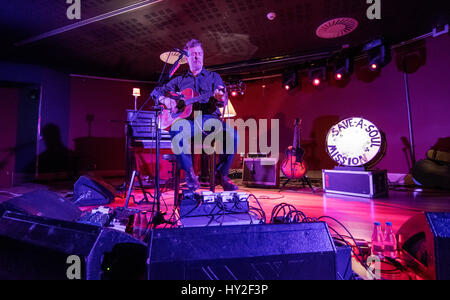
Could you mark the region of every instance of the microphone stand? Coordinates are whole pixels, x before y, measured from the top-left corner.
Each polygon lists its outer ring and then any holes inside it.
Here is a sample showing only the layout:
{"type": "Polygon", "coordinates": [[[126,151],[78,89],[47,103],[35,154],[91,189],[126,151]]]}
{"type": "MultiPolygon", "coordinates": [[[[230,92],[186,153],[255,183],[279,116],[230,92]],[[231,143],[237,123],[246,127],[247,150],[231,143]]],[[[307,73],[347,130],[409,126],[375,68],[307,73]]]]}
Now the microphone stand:
{"type": "MultiPolygon", "coordinates": [[[[159,126],[159,115],[163,108],[159,101],[159,96],[155,95],[155,93],[153,90],[151,97],[153,97],[156,105],[152,107],[155,111],[155,118],[156,140],[156,151],[155,174],[155,194],[154,198],[156,203],[156,213],[155,211],[151,222],[155,228],[159,224],[170,223],[171,222],[164,219],[164,215],[160,210],[161,203],[160,202],[160,176],[159,172],[160,152],[160,142],[161,136],[159,126]]],[[[179,61],[182,59],[183,55],[182,53],[174,64],[169,73],[169,78],[171,78],[179,66],[179,61]]],[[[155,90],[159,89],[161,84],[159,81],[155,90]]]]}
{"type": "Polygon", "coordinates": [[[161,110],[162,112],[162,107],[159,103],[158,99],[155,99],[155,106],[152,107],[155,111],[155,119],[156,141],[156,151],[155,174],[155,193],[156,211],[151,221],[154,227],[160,224],[167,223],[169,222],[164,219],[164,215],[160,209],[160,180],[159,167],[160,159],[160,142],[161,136],[159,126],[159,117],[161,110]]]}

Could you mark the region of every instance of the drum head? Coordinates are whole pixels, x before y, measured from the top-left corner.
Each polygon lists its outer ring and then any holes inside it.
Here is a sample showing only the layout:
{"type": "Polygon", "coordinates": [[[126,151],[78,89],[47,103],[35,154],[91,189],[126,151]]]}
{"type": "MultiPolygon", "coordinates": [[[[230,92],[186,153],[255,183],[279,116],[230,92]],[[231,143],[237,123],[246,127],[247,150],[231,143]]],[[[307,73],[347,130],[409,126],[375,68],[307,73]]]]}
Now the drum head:
{"type": "Polygon", "coordinates": [[[386,142],[384,134],[375,124],[365,119],[358,117],[352,117],[341,121],[330,128],[327,135],[326,142],[327,152],[332,159],[340,165],[349,166],[359,166],[372,167],[379,162],[385,153],[386,146],[386,142]]]}

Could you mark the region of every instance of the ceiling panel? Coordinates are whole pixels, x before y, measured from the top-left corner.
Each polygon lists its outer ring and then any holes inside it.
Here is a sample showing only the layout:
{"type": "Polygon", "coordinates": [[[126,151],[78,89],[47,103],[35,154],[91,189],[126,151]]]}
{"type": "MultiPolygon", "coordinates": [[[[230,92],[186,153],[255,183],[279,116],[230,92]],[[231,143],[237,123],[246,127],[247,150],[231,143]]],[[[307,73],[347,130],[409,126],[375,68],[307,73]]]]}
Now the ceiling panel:
{"type": "MultiPolygon", "coordinates": [[[[161,71],[163,64],[159,59],[160,54],[173,48],[181,48],[190,38],[198,38],[203,42],[205,53],[205,65],[213,66],[285,55],[294,55],[340,49],[343,44],[358,46],[374,38],[382,36],[392,42],[397,42],[430,32],[434,26],[448,22],[448,1],[435,1],[425,6],[423,1],[398,0],[394,1],[381,0],[381,20],[370,20],[365,16],[369,5],[363,0],[165,0],[125,13],[51,36],[21,45],[17,43],[50,31],[77,23],[66,18],[67,5],[65,1],[45,0],[31,1],[9,1],[0,7],[0,30],[4,46],[0,50],[6,59],[47,65],[72,72],[101,74],[137,78],[150,78],[161,71]],[[356,30],[345,36],[334,39],[323,39],[316,36],[315,29],[324,22],[337,17],[353,17],[359,24],[356,30]],[[266,16],[272,10],[278,15],[272,22],[266,16]]],[[[80,0],[82,21],[134,4],[141,4],[147,1],[80,0]]]]}

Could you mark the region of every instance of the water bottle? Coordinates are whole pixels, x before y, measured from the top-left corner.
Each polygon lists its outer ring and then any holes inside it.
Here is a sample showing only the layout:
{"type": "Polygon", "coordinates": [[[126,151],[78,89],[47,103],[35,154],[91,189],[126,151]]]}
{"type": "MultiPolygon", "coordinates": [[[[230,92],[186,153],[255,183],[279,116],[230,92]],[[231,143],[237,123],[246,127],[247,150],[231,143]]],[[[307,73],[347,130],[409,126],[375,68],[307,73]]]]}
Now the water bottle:
{"type": "Polygon", "coordinates": [[[372,249],[372,255],[378,256],[381,258],[383,255],[383,242],[384,238],[380,222],[375,222],[374,225],[374,229],[372,235],[371,247],[372,249]]]}
{"type": "Polygon", "coordinates": [[[384,255],[385,257],[396,258],[397,256],[397,241],[394,233],[392,227],[392,223],[390,222],[386,222],[386,224],[384,236],[384,243],[383,241],[384,247],[384,255]]]}

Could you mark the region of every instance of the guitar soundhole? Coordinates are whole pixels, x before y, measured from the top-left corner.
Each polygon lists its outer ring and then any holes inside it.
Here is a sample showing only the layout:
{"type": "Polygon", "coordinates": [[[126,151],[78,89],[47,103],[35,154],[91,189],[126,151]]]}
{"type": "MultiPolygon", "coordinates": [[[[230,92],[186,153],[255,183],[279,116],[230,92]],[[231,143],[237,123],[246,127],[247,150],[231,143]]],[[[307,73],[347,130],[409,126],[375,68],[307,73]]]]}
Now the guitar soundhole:
{"type": "Polygon", "coordinates": [[[178,111],[179,112],[184,110],[186,106],[184,101],[182,100],[178,101],[177,100],[177,105],[176,107],[178,111]]]}

